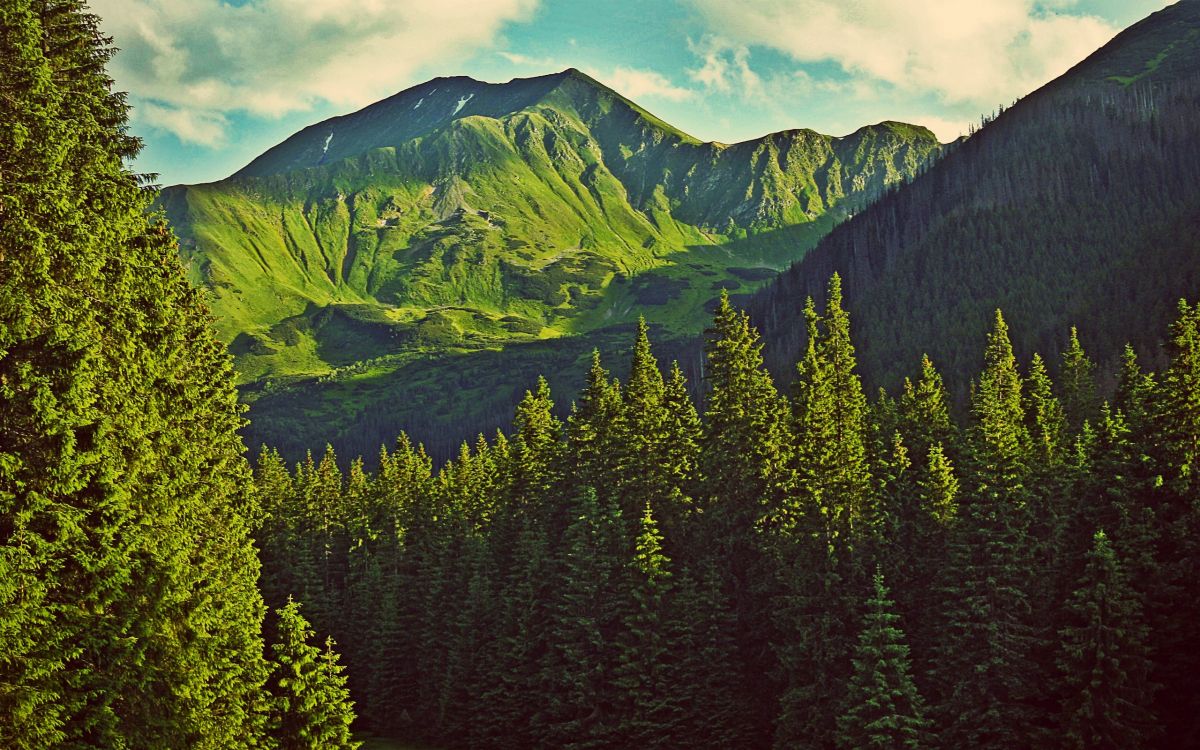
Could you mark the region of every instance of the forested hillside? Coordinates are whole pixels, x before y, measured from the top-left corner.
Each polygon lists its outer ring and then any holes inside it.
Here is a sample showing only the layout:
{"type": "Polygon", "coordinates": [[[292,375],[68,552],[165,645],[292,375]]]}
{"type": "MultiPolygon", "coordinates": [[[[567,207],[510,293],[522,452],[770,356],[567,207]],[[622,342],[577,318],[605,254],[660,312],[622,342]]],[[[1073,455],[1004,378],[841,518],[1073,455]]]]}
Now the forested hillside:
{"type": "Polygon", "coordinates": [[[333,451],[289,469],[275,451],[263,451],[254,476],[266,516],[260,536],[267,601],[302,598],[319,628],[345,644],[351,686],[366,726],[448,747],[1080,748],[1191,747],[1197,743],[1197,563],[1200,514],[1200,307],[1178,302],[1162,370],[1147,373],[1127,348],[1113,400],[1098,400],[1093,365],[1074,330],[1064,330],[1056,384],[1039,356],[1018,365],[1001,312],[976,333],[983,360],[965,423],[952,419],[946,386],[933,361],[909,355],[912,376],[897,393],[868,401],[861,385],[839,278],[833,277],[824,310],[804,308],[809,339],[789,395],[779,393],[762,363],[760,342],[747,317],[722,300],[707,336],[705,398],[699,412],[678,369],[661,370],[642,325],[618,382],[597,355],[566,422],[558,421],[544,380],[524,396],[508,432],[464,446],[458,458],[440,467],[403,435],[370,474],[357,459],[343,475],[333,451]]]}
{"type": "Polygon", "coordinates": [[[843,224],[748,305],[753,319],[763,326],[771,370],[788,379],[791,362],[804,347],[804,298],[818,292],[834,270],[844,277],[846,296],[858,313],[855,328],[864,375],[870,384],[896,387],[913,352],[928,352],[951,378],[957,401],[965,401],[969,377],[979,368],[976,333],[1000,306],[1013,324],[1015,349],[1025,358],[1035,350],[1057,356],[1065,326],[1078,324],[1111,387],[1123,345],[1131,340],[1158,363],[1163,330],[1174,313],[1174,300],[1200,292],[1200,119],[1200,1],[1183,0],[1131,27],[1067,74],[1004,111],[926,173],[843,224]]]}

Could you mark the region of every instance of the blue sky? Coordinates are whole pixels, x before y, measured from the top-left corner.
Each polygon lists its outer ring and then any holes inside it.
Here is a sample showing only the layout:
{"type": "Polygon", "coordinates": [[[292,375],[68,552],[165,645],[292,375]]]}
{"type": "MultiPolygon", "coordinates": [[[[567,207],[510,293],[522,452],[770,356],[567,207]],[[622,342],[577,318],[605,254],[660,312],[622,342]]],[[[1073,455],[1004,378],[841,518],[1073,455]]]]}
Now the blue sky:
{"type": "Polygon", "coordinates": [[[1169,3],[1155,0],[577,0],[91,0],[120,51],[109,67],[120,89],[130,92],[132,130],[147,144],[135,168],[159,174],[162,184],[219,180],[301,127],[355,109],[438,75],[464,75],[495,82],[578,67],[672,123],[702,139],[735,142],[785,128],[808,127],[837,136],[888,118],[926,124],[947,141],[1001,103],[1007,104],[1063,72],[1124,27],[1169,3]]]}

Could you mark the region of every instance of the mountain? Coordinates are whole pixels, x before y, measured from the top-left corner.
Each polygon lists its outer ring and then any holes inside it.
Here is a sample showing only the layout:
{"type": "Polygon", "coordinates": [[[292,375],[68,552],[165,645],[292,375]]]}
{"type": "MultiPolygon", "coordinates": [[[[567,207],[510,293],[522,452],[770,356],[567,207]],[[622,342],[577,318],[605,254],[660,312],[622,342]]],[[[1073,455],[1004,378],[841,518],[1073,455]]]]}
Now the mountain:
{"type": "Polygon", "coordinates": [[[1154,364],[1159,358],[1159,339],[1180,298],[1200,295],[1200,7],[1196,0],[1183,0],[1134,25],[1058,79],[1004,111],[912,183],[890,194],[841,225],[751,302],[751,314],[765,329],[767,354],[775,371],[787,376],[804,346],[804,298],[820,298],[832,272],[842,275],[848,308],[853,311],[860,366],[870,383],[891,388],[917,368],[921,353],[926,351],[965,397],[967,379],[981,367],[979,337],[988,327],[995,308],[1003,308],[1019,355],[1028,358],[1035,350],[1054,363],[1074,324],[1085,347],[1110,372],[1127,340],[1154,364]]]}
{"type": "Polygon", "coordinates": [[[434,79],[356,112],[305,128],[220,183],[167,188],[157,200],[178,234],[194,280],[212,290],[218,330],[230,343],[252,411],[251,440],[281,445],[290,454],[345,434],[376,443],[413,424],[453,442],[499,422],[539,368],[552,375],[642,313],[666,335],[691,335],[700,331],[721,288],[747,295],[799,257],[838,222],[892,186],[913,177],[943,150],[925,128],[887,121],[840,138],[794,129],[733,145],[700,142],[572,68],[557,74],[493,85],[462,77],[434,79]],[[444,383],[448,371],[473,375],[456,394],[418,393],[424,385],[444,383]]]}

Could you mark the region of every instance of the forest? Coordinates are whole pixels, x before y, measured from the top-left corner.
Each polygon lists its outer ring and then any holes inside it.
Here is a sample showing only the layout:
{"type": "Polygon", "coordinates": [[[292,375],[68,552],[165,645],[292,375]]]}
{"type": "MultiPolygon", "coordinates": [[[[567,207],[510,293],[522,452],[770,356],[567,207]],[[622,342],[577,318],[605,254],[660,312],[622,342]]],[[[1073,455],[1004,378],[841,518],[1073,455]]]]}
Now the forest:
{"type": "Polygon", "coordinates": [[[755,747],[796,748],[1180,748],[1200,745],[1197,636],[1200,614],[1200,305],[1180,299],[1154,350],[1127,348],[1110,374],[1084,351],[1089,338],[1064,325],[1053,357],[1019,356],[1001,311],[976,332],[982,354],[968,382],[943,380],[936,360],[909,352],[909,376],[890,392],[864,389],[841,275],[828,275],[821,303],[802,303],[803,346],[786,389],[776,388],[751,319],[722,294],[707,332],[699,379],[658,361],[644,320],[635,328],[630,356],[615,363],[596,356],[564,420],[543,379],[531,384],[508,429],[479,439],[442,464],[404,435],[377,456],[342,464],[331,450],[291,467],[269,446],[250,465],[230,354],[215,334],[205,293],[189,283],[172,230],[151,208],[154,178],[129,169],[142,144],[129,133],[127,103],[105,71],[114,50],[82,0],[0,1],[0,748],[355,749],[366,733],[445,748],[755,747]]]}
{"type": "Polygon", "coordinates": [[[1066,343],[1061,331],[1075,324],[1090,343],[1089,350],[1104,375],[1117,370],[1125,343],[1134,343],[1156,367],[1162,333],[1175,314],[1174,301],[1197,294],[1200,276],[1194,250],[1200,242],[1200,126],[1195,116],[1200,98],[1200,55],[1196,51],[1200,3],[1180,2],[1138,24],[1059,79],[981,121],[982,127],[908,184],[892,190],[852,219],[839,225],[809,253],[746,304],[764,334],[766,363],[781,383],[791,379],[791,365],[805,346],[804,299],[821,294],[832,272],[842,275],[847,304],[855,311],[855,331],[864,382],[893,389],[901,385],[910,357],[925,350],[939,363],[957,405],[966,401],[968,381],[977,371],[977,332],[999,306],[1012,324],[1014,349],[1023,360],[1038,352],[1055,359],[1066,343]],[[1131,80],[1121,79],[1170,42],[1176,54],[1157,68],[1131,80]]]}
{"type": "Polygon", "coordinates": [[[955,419],[936,364],[921,357],[897,394],[866,398],[836,274],[821,313],[810,299],[805,309],[809,343],[789,394],[780,394],[763,365],[759,334],[724,298],[706,338],[705,396],[698,412],[678,367],[659,369],[643,323],[622,380],[614,379],[597,355],[565,422],[558,421],[544,380],[524,396],[508,432],[483,439],[440,468],[403,434],[370,475],[356,459],[344,476],[332,449],[289,470],[276,452],[263,449],[255,473],[264,597],[273,607],[295,595],[316,625],[340,644],[363,726],[449,747],[942,747],[1182,748],[1196,743],[1197,465],[1200,436],[1200,308],[1181,301],[1169,333],[1166,368],[1146,373],[1127,347],[1115,391],[1102,401],[1093,364],[1073,329],[1065,332],[1061,361],[1016,363],[1004,317],[996,311],[964,423],[955,419]]]}

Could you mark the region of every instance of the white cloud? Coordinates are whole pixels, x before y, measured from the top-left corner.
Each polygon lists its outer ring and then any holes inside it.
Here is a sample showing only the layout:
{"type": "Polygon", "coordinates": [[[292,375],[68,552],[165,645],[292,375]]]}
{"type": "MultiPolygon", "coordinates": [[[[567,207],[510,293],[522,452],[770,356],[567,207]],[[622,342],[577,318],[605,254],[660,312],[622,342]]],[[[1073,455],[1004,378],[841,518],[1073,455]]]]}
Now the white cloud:
{"type": "Polygon", "coordinates": [[[135,106],[135,116],[147,124],[174,133],[181,141],[212,147],[225,146],[227,121],[222,113],[208,110],[186,109],[160,106],[152,102],[145,102],[135,106]]]}
{"type": "Polygon", "coordinates": [[[935,94],[945,103],[990,106],[1015,99],[1060,74],[1112,37],[1118,30],[1099,18],[1055,12],[1031,0],[989,0],[978,2],[954,2],[950,0],[741,0],[736,4],[721,0],[689,0],[733,54],[716,55],[708,50],[697,51],[704,64],[693,76],[716,88],[726,85],[739,51],[755,44],[775,49],[802,63],[833,61],[854,76],[882,82],[902,90],[935,94]]]}
{"type": "Polygon", "coordinates": [[[732,43],[717,35],[707,35],[698,42],[689,40],[688,45],[691,50],[701,61],[701,67],[688,70],[689,77],[709,88],[725,93],[736,91],[749,97],[760,95],[763,90],[762,80],[749,66],[749,49],[745,45],[732,43]]]}
{"type": "Polygon", "coordinates": [[[221,0],[92,0],[91,7],[103,20],[103,27],[121,50],[109,67],[120,88],[131,91],[137,117],[195,143],[216,144],[223,138],[227,114],[241,110],[259,116],[277,117],[325,102],[340,107],[363,106],[414,82],[414,76],[427,67],[452,64],[495,42],[504,23],[528,19],[540,0],[253,0],[237,7],[221,0]]]}
{"type": "Polygon", "coordinates": [[[655,97],[675,102],[683,101],[691,98],[695,93],[691,90],[677,86],[664,76],[654,71],[617,66],[609,75],[598,75],[597,77],[623,96],[635,101],[644,97],[655,97]]]}
{"type": "Polygon", "coordinates": [[[907,122],[926,127],[935,134],[940,142],[948,143],[969,132],[972,121],[960,120],[927,114],[919,114],[914,116],[899,118],[907,122]]]}

